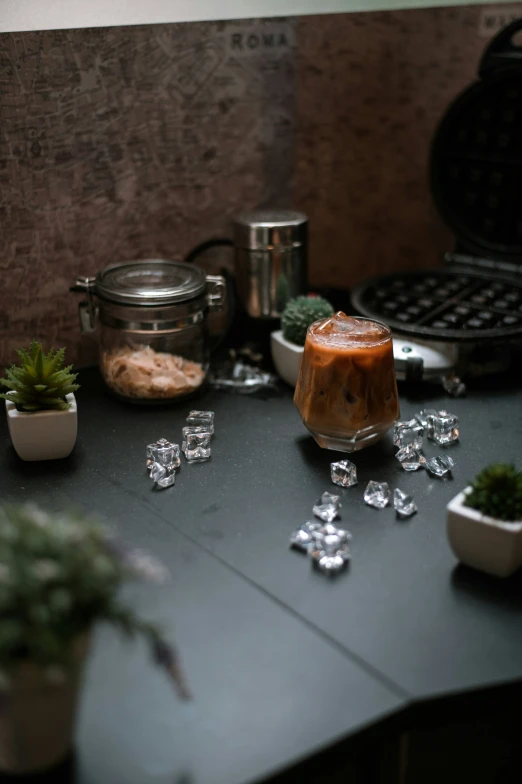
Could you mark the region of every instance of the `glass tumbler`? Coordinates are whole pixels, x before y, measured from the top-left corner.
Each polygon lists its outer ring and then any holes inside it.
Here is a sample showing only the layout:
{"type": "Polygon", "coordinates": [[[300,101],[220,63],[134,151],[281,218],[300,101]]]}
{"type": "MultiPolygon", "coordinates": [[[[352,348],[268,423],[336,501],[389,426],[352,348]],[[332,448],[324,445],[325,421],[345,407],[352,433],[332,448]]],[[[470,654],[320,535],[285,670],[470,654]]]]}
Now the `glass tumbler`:
{"type": "Polygon", "coordinates": [[[391,334],[387,325],[367,319],[347,316],[341,311],[334,315],[316,322],[309,327],[294,400],[305,425],[321,447],[344,452],[353,452],[375,443],[391,428],[400,415],[391,334]]]}

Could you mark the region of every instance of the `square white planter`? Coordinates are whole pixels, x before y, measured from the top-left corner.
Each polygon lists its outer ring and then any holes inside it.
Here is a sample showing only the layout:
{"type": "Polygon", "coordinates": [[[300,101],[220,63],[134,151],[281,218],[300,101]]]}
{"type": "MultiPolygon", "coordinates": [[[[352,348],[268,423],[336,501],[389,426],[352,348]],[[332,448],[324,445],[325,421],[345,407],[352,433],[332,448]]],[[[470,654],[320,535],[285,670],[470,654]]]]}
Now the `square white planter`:
{"type": "Polygon", "coordinates": [[[282,379],[292,387],[296,387],[300,366],[304,351],[304,347],[290,342],[285,339],[281,330],[279,330],[271,333],[271,350],[272,358],[278,374],[282,379]]]}
{"type": "Polygon", "coordinates": [[[25,461],[51,460],[67,457],[74,447],[77,435],[77,406],[75,396],[71,393],[65,397],[72,407],[65,411],[47,410],[28,413],[17,411],[15,404],[10,401],[6,401],[6,408],[9,431],[13,445],[19,457],[25,461]]]}
{"type": "Polygon", "coordinates": [[[482,515],[479,511],[464,505],[464,500],[470,489],[470,487],[455,497],[447,506],[447,534],[450,545],[455,555],[462,563],[495,576],[507,577],[514,573],[522,564],[522,522],[506,522],[482,515]]]}

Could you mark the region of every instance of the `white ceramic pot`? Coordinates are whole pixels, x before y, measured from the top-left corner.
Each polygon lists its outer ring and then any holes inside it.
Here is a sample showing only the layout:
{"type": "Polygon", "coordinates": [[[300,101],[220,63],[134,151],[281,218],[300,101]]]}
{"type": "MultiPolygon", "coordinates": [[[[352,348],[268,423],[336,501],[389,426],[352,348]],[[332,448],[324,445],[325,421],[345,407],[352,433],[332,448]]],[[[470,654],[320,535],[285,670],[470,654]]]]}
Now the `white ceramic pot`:
{"type": "Polygon", "coordinates": [[[295,388],[297,381],[301,362],[304,351],[304,347],[295,344],[288,341],[284,338],[281,329],[271,333],[271,351],[273,362],[280,377],[291,386],[295,388]]]}
{"type": "Polygon", "coordinates": [[[478,511],[463,504],[470,487],[455,497],[447,506],[447,534],[450,545],[457,558],[464,564],[498,577],[507,577],[514,573],[522,564],[522,522],[506,522],[483,515],[478,511]]]}
{"type": "Polygon", "coordinates": [[[13,445],[19,457],[25,461],[51,460],[67,457],[71,452],[75,444],[77,435],[77,406],[75,397],[73,393],[66,395],[66,399],[71,405],[67,411],[46,410],[29,413],[17,411],[15,404],[10,401],[6,401],[6,408],[9,431],[13,445]]]}
{"type": "Polygon", "coordinates": [[[42,771],[64,760],[72,746],[76,712],[84,661],[89,647],[89,635],[85,634],[75,641],[73,648],[74,668],[67,678],[60,682],[49,680],[49,673],[44,672],[42,668],[30,662],[20,663],[7,687],[0,691],[1,706],[0,715],[0,774],[28,774],[42,771]]]}

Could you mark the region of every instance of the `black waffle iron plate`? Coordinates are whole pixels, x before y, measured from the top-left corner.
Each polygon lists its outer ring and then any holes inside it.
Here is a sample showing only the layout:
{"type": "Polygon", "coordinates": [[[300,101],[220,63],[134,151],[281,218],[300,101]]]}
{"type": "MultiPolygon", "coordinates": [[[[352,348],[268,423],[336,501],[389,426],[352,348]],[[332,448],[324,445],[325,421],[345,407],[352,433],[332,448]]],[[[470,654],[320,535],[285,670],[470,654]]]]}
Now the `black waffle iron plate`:
{"type": "MultiPolygon", "coordinates": [[[[451,358],[456,348],[461,361],[475,352],[505,355],[500,348],[522,343],[522,50],[512,39],[522,28],[522,19],[504,29],[490,44],[480,63],[479,78],[455,100],[442,120],[433,141],[430,164],[431,189],[439,212],[456,236],[456,252],[447,254],[447,266],[439,270],[400,273],[374,279],[359,286],[352,292],[352,306],[363,315],[385,321],[399,338],[399,351],[404,347],[404,340],[434,346],[451,358]]],[[[489,369],[492,363],[482,362],[489,369]]]]}

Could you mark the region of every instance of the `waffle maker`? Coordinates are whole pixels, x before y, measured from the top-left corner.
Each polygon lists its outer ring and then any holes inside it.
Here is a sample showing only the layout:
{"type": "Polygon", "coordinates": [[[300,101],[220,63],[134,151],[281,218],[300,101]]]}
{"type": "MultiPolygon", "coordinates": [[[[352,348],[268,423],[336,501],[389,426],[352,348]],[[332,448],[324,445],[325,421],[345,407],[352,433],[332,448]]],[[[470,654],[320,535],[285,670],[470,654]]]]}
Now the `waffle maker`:
{"type": "Polygon", "coordinates": [[[502,30],[489,44],[480,63],[478,79],[454,101],[443,118],[433,140],[430,163],[430,184],[435,203],[442,217],[456,236],[455,252],[447,253],[445,267],[431,271],[406,272],[375,278],[352,290],[352,307],[362,315],[387,322],[393,332],[396,369],[399,378],[413,380],[433,380],[452,372],[468,376],[504,370],[510,366],[514,352],[522,348],[522,49],[514,43],[513,37],[522,27],[522,18],[502,30]]]}

